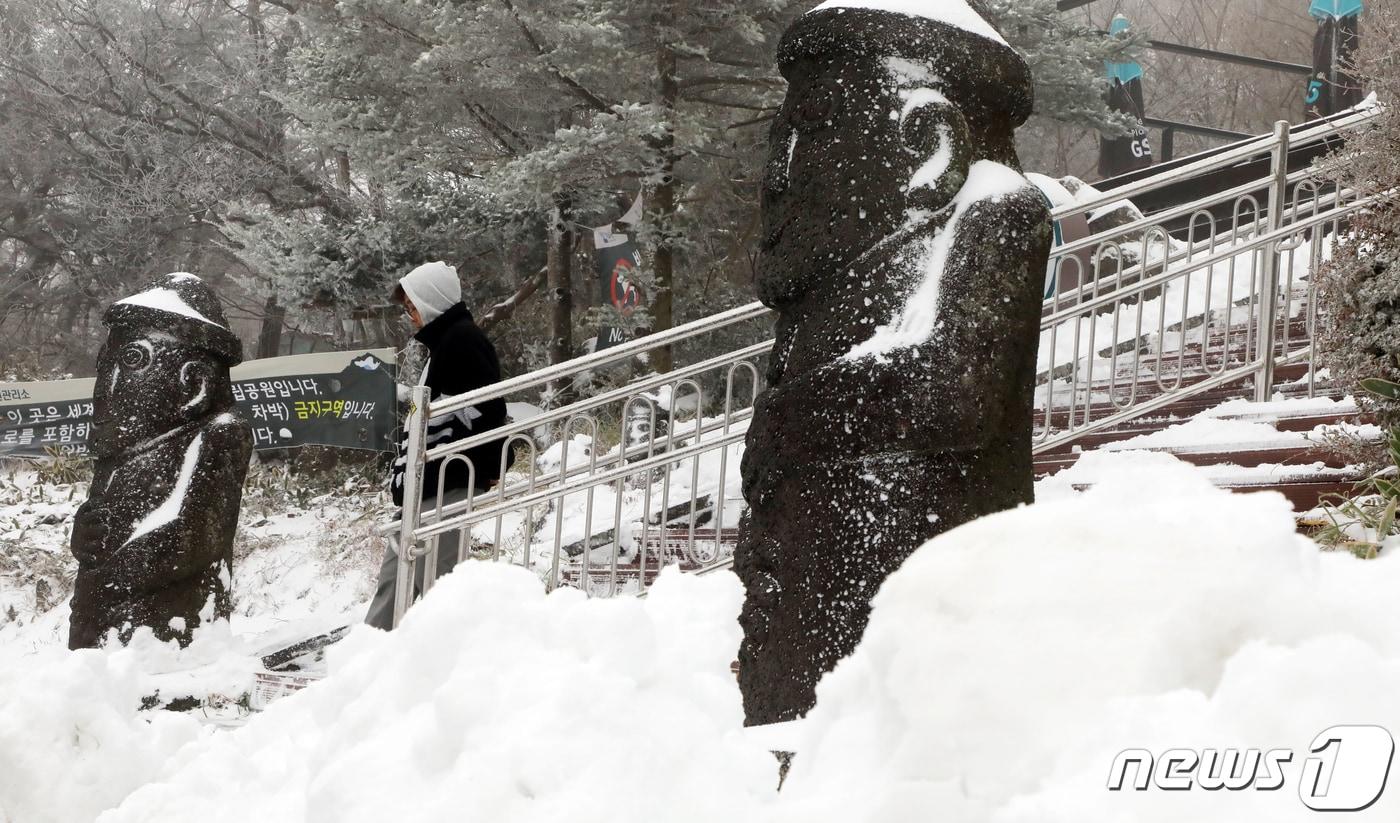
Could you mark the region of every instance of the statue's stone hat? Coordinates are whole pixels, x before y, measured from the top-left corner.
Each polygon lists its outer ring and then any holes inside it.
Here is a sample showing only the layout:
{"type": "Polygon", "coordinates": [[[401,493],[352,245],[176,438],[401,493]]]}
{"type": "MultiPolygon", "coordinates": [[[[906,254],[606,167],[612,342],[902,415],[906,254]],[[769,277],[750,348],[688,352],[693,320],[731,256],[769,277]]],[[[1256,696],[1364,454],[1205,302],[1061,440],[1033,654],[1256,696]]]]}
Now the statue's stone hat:
{"type": "MultiPolygon", "coordinates": [[[[784,73],[790,64],[802,58],[848,54],[854,59],[897,57],[925,62],[936,72],[942,72],[940,89],[974,126],[984,124],[1009,131],[1024,122],[1032,112],[1033,98],[1031,73],[1025,61],[983,19],[982,34],[935,16],[890,9],[918,5],[906,2],[865,2],[847,4],[828,2],[799,18],[786,32],[779,49],[778,62],[784,73]]],[[[966,14],[976,14],[979,5],[973,0],[966,14]]],[[[964,0],[952,0],[965,10],[964,0]]]]}
{"type": "Polygon", "coordinates": [[[230,330],[216,293],[198,277],[190,273],[176,272],[159,278],[137,294],[114,303],[104,315],[104,322],[110,327],[122,325],[135,328],[148,328],[169,333],[182,342],[208,352],[225,365],[232,366],[242,362],[242,344],[238,337],[230,330]]]}

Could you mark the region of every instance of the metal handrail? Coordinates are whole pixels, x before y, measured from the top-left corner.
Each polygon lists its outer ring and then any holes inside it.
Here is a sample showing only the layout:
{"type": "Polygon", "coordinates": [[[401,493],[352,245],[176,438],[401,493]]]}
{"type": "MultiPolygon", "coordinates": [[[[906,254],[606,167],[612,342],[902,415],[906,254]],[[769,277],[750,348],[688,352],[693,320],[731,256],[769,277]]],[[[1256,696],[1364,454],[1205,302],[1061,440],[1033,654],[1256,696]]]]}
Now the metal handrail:
{"type": "MultiPolygon", "coordinates": [[[[1067,204],[1052,210],[1052,219],[1059,220],[1072,215],[1092,212],[1114,204],[1186,179],[1195,178],[1207,173],[1236,165],[1240,162],[1269,152],[1277,143],[1277,137],[1268,133],[1227,151],[1180,167],[1166,174],[1148,177],[1105,192],[1097,199],[1081,203],[1067,204]]],[[[1337,120],[1306,128],[1290,136],[1290,145],[1295,149],[1362,127],[1379,116],[1382,110],[1377,106],[1337,120]]]]}
{"type": "Polygon", "coordinates": [[[544,385],[575,374],[629,359],[643,353],[709,332],[772,314],[773,310],[756,301],[751,303],[640,338],[621,345],[549,366],[519,377],[508,379],[464,394],[443,398],[433,404],[434,414],[446,414],[512,393],[544,385]]]}
{"type": "Polygon", "coordinates": [[[726,447],[744,440],[746,432],[740,431],[696,443],[673,451],[668,451],[636,463],[622,465],[601,474],[592,474],[488,507],[467,512],[415,529],[415,537],[421,541],[450,531],[459,530],[498,516],[584,491],[591,487],[602,486],[655,468],[677,463],[704,453],[726,447]]]}
{"type": "MultiPolygon", "coordinates": [[[[476,495],[472,502],[478,503],[507,498],[513,492],[517,493],[523,490],[532,491],[539,486],[553,487],[557,482],[567,481],[570,477],[590,472],[588,466],[566,471],[562,470],[532,477],[529,482],[523,482],[507,487],[476,495]]],[[[725,430],[734,423],[747,421],[752,415],[752,409],[741,409],[719,422],[701,423],[695,432],[688,433],[685,438],[696,436],[703,437],[716,431],[725,430]]],[[[630,459],[654,452],[654,444],[642,444],[621,448],[617,455],[608,457],[608,462],[626,463],[630,459]]],[[[461,501],[434,509],[434,514],[440,518],[459,513],[470,508],[471,502],[461,501]]],[[[377,530],[379,534],[390,534],[399,530],[402,520],[396,519],[379,526],[377,530]]],[[[634,472],[641,463],[627,463],[634,472]]]]}
{"type": "Polygon", "coordinates": [[[1365,208],[1373,201],[1368,198],[1328,212],[1317,214],[1305,220],[1295,222],[1236,245],[1232,245],[1200,259],[1193,259],[1191,268],[1186,272],[1179,270],[1168,270],[1128,284],[1116,290],[1062,308],[1042,319],[1042,331],[1091,311],[1122,301],[1125,295],[1158,287],[1187,273],[1228,262],[1232,259],[1291,237],[1301,231],[1330,222],[1365,208]]]}
{"type": "MultiPolygon", "coordinates": [[[[1255,362],[1188,385],[1139,403],[1128,409],[1092,421],[1057,435],[1052,435],[1032,447],[1032,454],[1041,454],[1056,449],[1083,437],[1144,416],[1153,412],[1211,390],[1216,389],[1255,375],[1259,372],[1260,364],[1255,362]]],[[[1296,362],[1301,359],[1294,354],[1284,360],[1281,366],[1296,362]]],[[[1305,351],[1310,355],[1311,349],[1305,351]]]]}
{"type": "Polygon", "coordinates": [[[1203,209],[1264,188],[1270,183],[1270,178],[1265,176],[1218,193],[1203,197],[1092,235],[1054,247],[1053,254],[1057,257],[1067,256],[1083,250],[1095,248],[1108,237],[1139,233],[1169,221],[1186,216],[1203,209]]]}
{"type": "MultiPolygon", "coordinates": [[[[1101,245],[1106,238],[1143,233],[1177,219],[1203,211],[1209,208],[1267,188],[1273,180],[1272,176],[1267,175],[1217,193],[1159,211],[1122,225],[1054,247],[1053,258],[1060,258],[1101,245]]],[[[1286,180],[1290,185],[1316,176],[1315,169],[1305,168],[1290,173],[1286,180]]]]}
{"type": "Polygon", "coordinates": [[[544,425],[566,419],[578,414],[595,409],[624,398],[653,390],[693,375],[748,358],[766,354],[770,351],[774,341],[770,338],[760,343],[665,373],[645,377],[638,381],[570,404],[534,417],[527,418],[457,441],[437,446],[427,451],[425,459],[431,461],[470,449],[483,444],[497,441],[512,434],[527,432],[544,425]]]}

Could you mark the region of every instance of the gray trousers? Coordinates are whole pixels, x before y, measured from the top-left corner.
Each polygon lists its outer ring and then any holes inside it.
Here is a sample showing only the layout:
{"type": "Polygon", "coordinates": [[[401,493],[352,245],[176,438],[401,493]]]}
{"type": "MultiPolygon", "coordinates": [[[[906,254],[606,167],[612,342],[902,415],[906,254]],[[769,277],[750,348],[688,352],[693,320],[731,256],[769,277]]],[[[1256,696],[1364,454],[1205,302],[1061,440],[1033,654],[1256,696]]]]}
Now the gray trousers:
{"type": "MultiPolygon", "coordinates": [[[[365,624],[388,631],[392,629],[398,567],[397,534],[386,540],[386,548],[375,593],[365,618],[365,624]]],[[[439,536],[436,569],[436,578],[440,579],[452,571],[458,561],[459,542],[460,532],[450,531],[439,536]]],[[[415,562],[413,599],[417,599],[423,588],[427,557],[423,556],[415,562]]],[[[463,501],[473,495],[470,489],[447,490],[443,499],[444,506],[463,501]]],[[[429,515],[436,507],[436,500],[424,500],[424,516],[429,515]]]]}

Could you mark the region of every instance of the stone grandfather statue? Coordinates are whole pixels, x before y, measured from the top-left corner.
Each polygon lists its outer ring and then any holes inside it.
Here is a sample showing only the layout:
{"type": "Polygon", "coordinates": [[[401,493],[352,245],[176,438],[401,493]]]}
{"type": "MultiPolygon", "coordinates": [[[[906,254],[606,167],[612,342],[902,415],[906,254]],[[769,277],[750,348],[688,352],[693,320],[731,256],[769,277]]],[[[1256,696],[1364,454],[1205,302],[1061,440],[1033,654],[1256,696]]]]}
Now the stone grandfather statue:
{"type": "Polygon", "coordinates": [[[735,561],[747,589],[739,670],[748,724],[793,720],[814,705],[816,681],[856,646],[868,621],[870,599],[883,581],[913,550],[942,531],[1032,499],[1031,414],[1038,327],[1051,228],[1042,197],[1019,173],[1012,134],[1031,112],[1032,84],[1027,65],[964,0],[827,2],[797,20],[783,38],[778,59],[789,90],[771,132],[763,195],[765,231],[758,277],[760,298],[780,313],[765,392],[755,404],[742,470],[749,511],[735,561]]]}
{"type": "Polygon", "coordinates": [[[115,303],[103,317],[110,331],[98,358],[92,443],[97,462],[89,497],[76,514],[70,549],[80,564],[72,600],[69,646],[74,649],[101,645],[111,629],[126,643],[137,626],[149,626],[158,638],[187,644],[199,623],[229,616],[233,542],[252,445],[251,429],[235,410],[228,369],[242,360],[242,345],[228,327],[216,294],[195,275],[180,273],[165,276],[140,293],[115,303]]]}

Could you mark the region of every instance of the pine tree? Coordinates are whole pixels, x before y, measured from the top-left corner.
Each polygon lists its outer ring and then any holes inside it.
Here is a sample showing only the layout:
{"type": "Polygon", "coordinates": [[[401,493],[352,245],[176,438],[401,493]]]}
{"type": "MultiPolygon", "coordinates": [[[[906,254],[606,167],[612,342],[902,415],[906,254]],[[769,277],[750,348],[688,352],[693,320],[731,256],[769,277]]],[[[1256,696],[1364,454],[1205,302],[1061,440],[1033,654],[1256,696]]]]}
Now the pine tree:
{"type": "MultiPolygon", "coordinates": [[[[736,287],[748,275],[766,118],[781,100],[782,86],[771,57],[786,22],[806,5],[784,0],[663,1],[581,0],[499,0],[471,5],[442,0],[412,4],[386,0],[352,0],[302,9],[310,37],[290,58],[295,79],[282,99],[318,145],[346,153],[360,180],[373,181],[386,204],[412,197],[441,204],[470,232],[538,232],[540,251],[551,247],[551,300],[572,302],[569,290],[586,280],[560,271],[574,247],[568,228],[609,222],[640,189],[649,207],[639,233],[649,261],[650,316],[637,319],[659,331],[675,322],[675,304],[697,317],[743,299],[736,287]]],[[[556,325],[551,331],[551,360],[572,355],[556,325]]],[[[338,266],[302,266],[288,266],[330,274],[338,266]]],[[[405,211],[389,207],[376,216],[381,220],[405,211]]],[[[377,275],[384,280],[395,272],[387,265],[377,275]]],[[[667,368],[664,354],[653,365],[667,368]]]]}
{"type": "MultiPolygon", "coordinates": [[[[0,198],[7,306],[57,306],[77,294],[90,311],[156,267],[175,266],[190,248],[223,244],[259,307],[268,296],[298,312],[309,306],[340,309],[382,302],[392,278],[426,259],[448,259],[466,274],[468,299],[479,308],[541,295],[501,336],[513,370],[572,356],[597,322],[591,272],[570,270],[591,245],[583,228],[613,221],[641,190],[648,208],[638,233],[648,266],[641,274],[651,303],[630,325],[659,330],[748,300],[758,229],[758,178],[767,149],[767,125],[785,90],[773,60],[781,31],[813,0],[262,0],[13,0],[0,23],[7,40],[0,59],[0,155],[8,180],[0,198]]],[[[1114,52],[1097,33],[1065,26],[1050,0],[987,0],[988,13],[1040,73],[1040,112],[1068,122],[1104,125],[1098,65],[1114,52]]]]}
{"type": "Polygon", "coordinates": [[[0,225],[4,260],[0,322],[17,325],[18,334],[6,337],[62,353],[69,368],[90,369],[98,310],[154,273],[192,267],[216,235],[224,202],[260,190],[268,201],[297,202],[324,194],[282,137],[276,108],[260,91],[265,48],[249,29],[249,5],[184,1],[152,4],[141,0],[13,0],[0,20],[0,225]]]}
{"type": "Polygon", "coordinates": [[[1142,36],[1109,36],[1093,28],[1076,23],[1058,8],[1056,0],[981,0],[987,16],[1009,42],[1027,61],[1035,81],[1035,114],[1050,120],[1096,130],[1112,136],[1126,135],[1138,125],[1131,117],[1111,110],[1106,101],[1108,86],[1104,71],[1104,62],[1124,62],[1134,59],[1146,42],[1142,36]]]}

